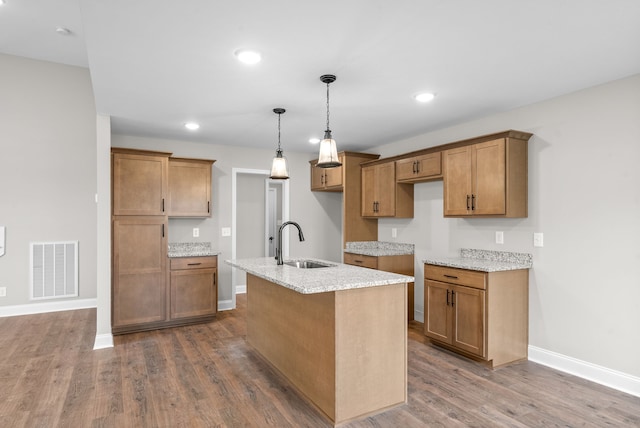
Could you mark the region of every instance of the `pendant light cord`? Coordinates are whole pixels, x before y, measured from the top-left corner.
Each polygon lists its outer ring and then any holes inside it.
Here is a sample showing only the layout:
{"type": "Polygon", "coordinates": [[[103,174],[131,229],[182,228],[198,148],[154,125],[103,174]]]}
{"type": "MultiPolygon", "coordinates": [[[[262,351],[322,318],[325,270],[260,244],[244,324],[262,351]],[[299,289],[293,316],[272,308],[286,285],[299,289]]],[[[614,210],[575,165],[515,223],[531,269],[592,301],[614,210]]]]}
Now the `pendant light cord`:
{"type": "Polygon", "coordinates": [[[327,82],[327,95],[326,99],[327,115],[327,123],[326,130],[330,130],[329,119],[330,114],[329,105],[329,86],[330,84],[331,83],[327,82]]]}
{"type": "Polygon", "coordinates": [[[281,150],[281,143],[280,145],[281,136],[280,125],[281,113],[278,113],[278,152],[282,151],[281,150]]]}

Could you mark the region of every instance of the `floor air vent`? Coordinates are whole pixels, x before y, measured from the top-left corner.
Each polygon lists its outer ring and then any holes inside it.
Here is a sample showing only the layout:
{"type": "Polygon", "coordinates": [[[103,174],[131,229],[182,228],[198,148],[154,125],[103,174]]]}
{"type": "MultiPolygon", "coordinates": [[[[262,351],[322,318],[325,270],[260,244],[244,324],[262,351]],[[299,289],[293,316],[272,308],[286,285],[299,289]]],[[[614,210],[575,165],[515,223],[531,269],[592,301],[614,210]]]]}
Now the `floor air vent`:
{"type": "Polygon", "coordinates": [[[31,300],[37,300],[78,296],[78,241],[31,243],[31,300]]]}

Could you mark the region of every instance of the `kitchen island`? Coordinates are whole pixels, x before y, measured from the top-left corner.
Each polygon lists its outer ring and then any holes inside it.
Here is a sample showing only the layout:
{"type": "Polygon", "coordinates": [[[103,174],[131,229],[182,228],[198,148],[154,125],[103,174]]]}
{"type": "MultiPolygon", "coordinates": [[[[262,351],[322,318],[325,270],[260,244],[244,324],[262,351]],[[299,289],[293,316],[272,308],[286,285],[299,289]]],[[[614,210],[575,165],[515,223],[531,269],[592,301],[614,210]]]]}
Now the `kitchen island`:
{"type": "Polygon", "coordinates": [[[273,258],[227,260],[230,265],[247,272],[247,341],[324,414],[336,425],[407,402],[407,334],[406,283],[414,281],[413,277],[330,262],[317,261],[331,266],[311,269],[302,269],[287,265],[278,266],[273,258]]]}

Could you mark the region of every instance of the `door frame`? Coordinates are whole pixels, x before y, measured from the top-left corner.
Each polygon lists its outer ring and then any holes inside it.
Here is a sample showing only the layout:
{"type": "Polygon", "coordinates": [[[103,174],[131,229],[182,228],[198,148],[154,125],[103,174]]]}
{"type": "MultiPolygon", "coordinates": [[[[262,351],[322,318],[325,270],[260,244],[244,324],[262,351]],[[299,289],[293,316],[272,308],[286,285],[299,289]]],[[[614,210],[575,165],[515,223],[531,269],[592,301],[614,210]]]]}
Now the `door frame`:
{"type": "MultiPolygon", "coordinates": [[[[232,240],[231,259],[236,259],[237,251],[236,230],[237,232],[237,182],[238,174],[252,174],[265,176],[265,178],[269,178],[270,170],[265,170],[241,168],[232,168],[232,191],[231,236],[232,240]]],[[[282,189],[282,222],[289,221],[289,180],[283,180],[282,189]]],[[[231,309],[236,309],[236,286],[237,268],[231,267],[231,286],[232,296],[231,309]]],[[[288,229],[283,230],[283,257],[288,257],[289,252],[288,245],[288,229]]],[[[268,190],[268,183],[266,187],[268,190]]]]}

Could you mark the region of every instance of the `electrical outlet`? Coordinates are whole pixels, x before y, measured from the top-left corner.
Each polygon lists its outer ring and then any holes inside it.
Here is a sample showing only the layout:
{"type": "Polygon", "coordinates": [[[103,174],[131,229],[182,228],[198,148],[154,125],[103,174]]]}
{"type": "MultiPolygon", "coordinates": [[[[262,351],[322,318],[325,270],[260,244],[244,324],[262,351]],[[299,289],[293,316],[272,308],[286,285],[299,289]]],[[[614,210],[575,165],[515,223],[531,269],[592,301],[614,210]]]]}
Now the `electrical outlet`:
{"type": "Polygon", "coordinates": [[[0,297],[6,297],[6,287],[0,287],[0,297]]]}
{"type": "Polygon", "coordinates": [[[193,228],[193,237],[199,237],[199,228],[193,228]]]}
{"type": "Polygon", "coordinates": [[[543,247],[543,233],[534,233],[533,236],[533,246],[536,247],[543,247]]]}
{"type": "Polygon", "coordinates": [[[495,240],[496,244],[504,244],[504,233],[501,231],[496,231],[495,234],[495,240]]]}

